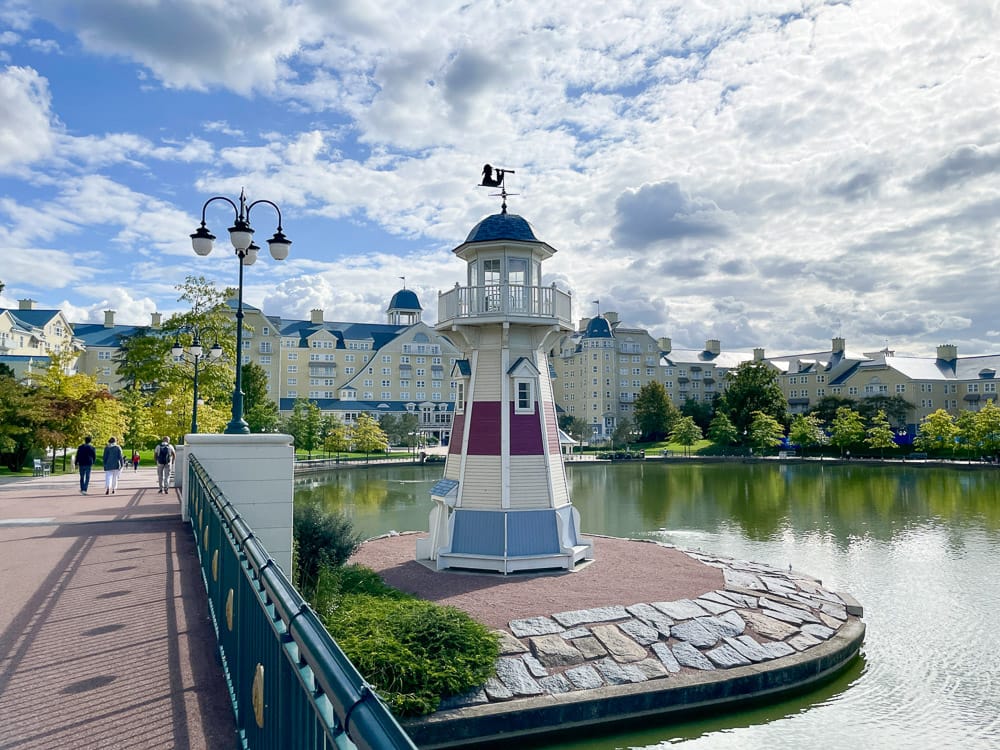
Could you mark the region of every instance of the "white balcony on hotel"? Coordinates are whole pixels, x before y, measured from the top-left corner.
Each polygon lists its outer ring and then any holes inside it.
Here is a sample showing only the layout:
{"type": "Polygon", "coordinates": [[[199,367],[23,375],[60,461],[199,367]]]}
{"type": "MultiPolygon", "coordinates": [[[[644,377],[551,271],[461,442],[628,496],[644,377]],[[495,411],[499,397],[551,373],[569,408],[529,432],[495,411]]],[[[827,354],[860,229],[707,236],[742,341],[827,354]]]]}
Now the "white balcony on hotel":
{"type": "Polygon", "coordinates": [[[572,329],[571,312],[571,295],[552,286],[529,286],[509,284],[464,287],[456,285],[453,289],[439,293],[438,326],[465,321],[473,319],[477,322],[507,321],[541,325],[558,325],[572,329]]]}

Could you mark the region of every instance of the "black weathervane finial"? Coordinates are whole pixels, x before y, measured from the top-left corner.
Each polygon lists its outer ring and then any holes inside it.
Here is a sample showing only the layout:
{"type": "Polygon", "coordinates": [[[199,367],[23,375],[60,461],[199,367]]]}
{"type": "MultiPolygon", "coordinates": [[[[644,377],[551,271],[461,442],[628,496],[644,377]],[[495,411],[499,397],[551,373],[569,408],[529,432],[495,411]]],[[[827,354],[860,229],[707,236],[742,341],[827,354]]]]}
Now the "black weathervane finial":
{"type": "Polygon", "coordinates": [[[515,174],[514,170],[508,169],[494,168],[488,163],[483,166],[481,187],[500,187],[500,193],[490,195],[499,196],[502,198],[502,213],[506,214],[507,208],[506,198],[510,195],[518,195],[507,193],[504,183],[504,178],[506,174],[515,174]]]}

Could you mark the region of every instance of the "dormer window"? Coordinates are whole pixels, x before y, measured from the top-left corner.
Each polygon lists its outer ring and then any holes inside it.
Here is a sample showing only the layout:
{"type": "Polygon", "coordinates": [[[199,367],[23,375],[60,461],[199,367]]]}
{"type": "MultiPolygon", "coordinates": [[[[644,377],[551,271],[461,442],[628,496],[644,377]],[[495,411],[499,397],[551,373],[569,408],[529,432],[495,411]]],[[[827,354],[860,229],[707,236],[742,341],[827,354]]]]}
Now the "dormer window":
{"type": "Polygon", "coordinates": [[[464,380],[458,380],[456,383],[456,396],[455,407],[456,413],[464,413],[465,409],[465,403],[466,393],[464,380]]]}
{"type": "Polygon", "coordinates": [[[515,384],[516,388],[516,392],[515,413],[533,413],[535,400],[534,395],[534,383],[530,380],[517,380],[515,384]]]}

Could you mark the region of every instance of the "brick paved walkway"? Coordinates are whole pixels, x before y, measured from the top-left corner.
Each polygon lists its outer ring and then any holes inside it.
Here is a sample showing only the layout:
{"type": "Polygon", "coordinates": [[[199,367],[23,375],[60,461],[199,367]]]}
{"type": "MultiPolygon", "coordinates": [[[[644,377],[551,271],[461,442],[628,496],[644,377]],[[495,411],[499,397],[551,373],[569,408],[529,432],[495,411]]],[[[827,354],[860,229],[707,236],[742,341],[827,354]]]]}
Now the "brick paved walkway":
{"type": "Polygon", "coordinates": [[[103,472],[95,470],[88,497],[80,495],[76,475],[3,480],[0,490],[0,750],[62,747],[76,750],[118,748],[231,748],[236,746],[234,720],[220,666],[193,542],[188,527],[181,522],[177,494],[157,494],[154,468],[124,471],[116,495],[104,495],[103,472]]]}

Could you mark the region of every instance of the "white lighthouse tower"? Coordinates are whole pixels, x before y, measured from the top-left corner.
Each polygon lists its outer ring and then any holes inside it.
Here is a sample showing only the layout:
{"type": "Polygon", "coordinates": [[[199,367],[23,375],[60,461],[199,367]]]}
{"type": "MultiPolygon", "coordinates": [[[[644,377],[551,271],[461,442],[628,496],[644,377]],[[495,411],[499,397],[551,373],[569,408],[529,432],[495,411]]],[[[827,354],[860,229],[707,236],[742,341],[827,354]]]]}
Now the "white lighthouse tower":
{"type": "Polygon", "coordinates": [[[541,286],[541,266],[556,250],[536,238],[527,220],[507,212],[505,199],[502,212],[483,219],[453,252],[468,264],[465,283],[440,294],[437,330],[447,335],[464,353],[451,375],[458,385],[451,439],[443,479],[433,487],[429,536],[417,542],[417,559],[435,561],[437,569],[458,568],[507,572],[571,568],[592,556],[592,545],[581,537],[579,512],[573,507],[560,450],[558,425],[546,351],[565,333],[573,330],[570,295],[554,286],[541,286]]]}

